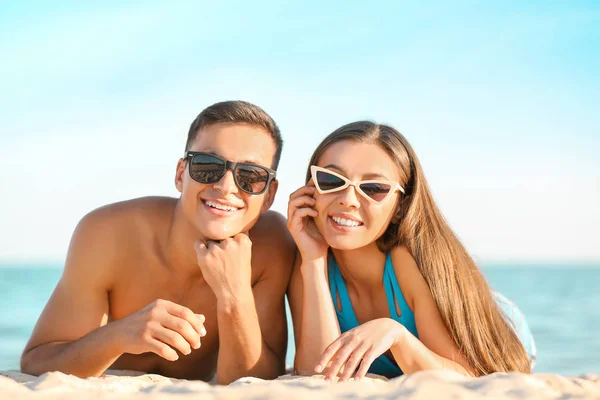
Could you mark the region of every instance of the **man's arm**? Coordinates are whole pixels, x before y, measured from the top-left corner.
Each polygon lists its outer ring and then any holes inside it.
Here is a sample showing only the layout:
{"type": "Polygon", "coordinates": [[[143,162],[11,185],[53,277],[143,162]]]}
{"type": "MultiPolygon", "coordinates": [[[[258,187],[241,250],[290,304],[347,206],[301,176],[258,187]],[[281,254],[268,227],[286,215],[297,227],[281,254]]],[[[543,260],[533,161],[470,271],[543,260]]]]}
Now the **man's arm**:
{"type": "Polygon", "coordinates": [[[99,376],[125,352],[135,354],[153,352],[166,359],[173,361],[179,359],[175,349],[186,355],[200,344],[200,336],[204,336],[203,317],[182,306],[160,299],[124,318],[107,324],[109,312],[108,294],[112,287],[117,268],[124,265],[119,256],[119,236],[123,237],[123,226],[119,216],[114,216],[114,209],[106,207],[91,213],[82,219],[74,233],[69,250],[64,272],[53,294],[41,315],[21,358],[21,371],[37,375],[56,370],[82,377],[99,376]]]}
{"type": "Polygon", "coordinates": [[[285,310],[284,296],[289,280],[295,250],[292,239],[285,227],[285,219],[279,215],[270,215],[273,223],[267,233],[259,234],[260,238],[254,240],[253,257],[265,264],[263,272],[253,287],[249,285],[238,290],[230,296],[218,297],[217,305],[220,347],[217,368],[217,376],[219,384],[227,384],[244,376],[253,376],[265,379],[273,379],[285,372],[285,356],[287,348],[287,324],[285,310]]]}
{"type": "Polygon", "coordinates": [[[267,379],[273,379],[284,373],[285,367],[285,355],[287,344],[287,329],[283,293],[276,290],[280,285],[285,287],[286,283],[276,278],[265,278],[250,291],[246,293],[240,293],[238,297],[222,304],[217,305],[220,347],[218,359],[217,374],[219,384],[228,384],[243,376],[252,376],[267,379]]]}
{"type": "Polygon", "coordinates": [[[114,232],[109,224],[102,223],[103,212],[99,210],[84,216],[73,234],[63,274],[49,301],[42,313],[21,358],[21,371],[36,375],[55,370],[80,376],[98,376],[119,357],[121,353],[117,342],[106,325],[108,318],[108,292],[111,284],[112,266],[115,261],[115,253],[114,232]]]}

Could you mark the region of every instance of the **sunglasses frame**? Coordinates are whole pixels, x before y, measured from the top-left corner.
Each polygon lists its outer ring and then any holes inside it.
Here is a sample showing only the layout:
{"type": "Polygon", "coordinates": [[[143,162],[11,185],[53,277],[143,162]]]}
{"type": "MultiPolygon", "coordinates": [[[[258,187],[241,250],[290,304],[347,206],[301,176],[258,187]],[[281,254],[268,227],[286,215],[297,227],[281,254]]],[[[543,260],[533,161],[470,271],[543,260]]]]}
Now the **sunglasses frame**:
{"type": "Polygon", "coordinates": [[[314,165],[313,164],[310,168],[313,181],[318,192],[322,194],[327,194],[345,190],[348,186],[353,186],[357,192],[370,201],[377,204],[381,204],[398,191],[404,194],[405,192],[401,185],[398,182],[382,180],[371,180],[353,181],[334,171],[314,165]],[[359,186],[366,183],[377,183],[390,185],[390,190],[381,201],[377,201],[365,193],[359,186]],[[337,188],[326,190],[321,189],[317,180],[317,172],[323,172],[334,176],[341,179],[344,183],[343,185],[337,188]]]}
{"type": "Polygon", "coordinates": [[[264,193],[268,189],[271,182],[276,179],[276,171],[258,164],[243,162],[237,162],[231,161],[217,155],[211,153],[192,151],[186,151],[184,158],[185,159],[191,158],[188,163],[188,172],[190,176],[194,181],[204,184],[214,184],[221,180],[226,173],[227,170],[231,170],[236,186],[245,193],[252,195],[259,195],[264,193]],[[211,183],[201,182],[193,178],[191,169],[193,157],[197,155],[204,155],[212,157],[222,161],[224,166],[222,174],[217,181],[211,183]],[[238,181],[235,171],[236,171],[238,166],[248,166],[261,168],[267,171],[268,173],[267,181],[262,191],[258,192],[250,192],[242,188],[238,181]]]}

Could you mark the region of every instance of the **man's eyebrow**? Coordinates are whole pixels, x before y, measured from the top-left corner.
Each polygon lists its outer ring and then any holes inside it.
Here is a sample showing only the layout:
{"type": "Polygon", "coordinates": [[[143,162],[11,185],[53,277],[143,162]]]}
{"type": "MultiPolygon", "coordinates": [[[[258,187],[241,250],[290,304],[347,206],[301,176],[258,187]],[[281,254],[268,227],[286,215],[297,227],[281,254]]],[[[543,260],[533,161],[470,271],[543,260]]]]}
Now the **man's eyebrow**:
{"type": "MultiPolygon", "coordinates": [[[[361,179],[364,180],[389,180],[385,175],[378,173],[368,173],[363,175],[361,179]]],[[[344,170],[344,169],[334,164],[329,164],[323,168],[335,170],[347,178],[347,174],[344,170]]]]}
{"type": "MultiPolygon", "coordinates": [[[[255,159],[243,159],[245,160],[238,161],[236,162],[243,163],[249,163],[253,164],[262,165],[260,161],[258,161],[255,159]]],[[[208,150],[206,151],[202,151],[208,154],[214,155],[218,157],[228,159],[215,151],[208,150]]]]}

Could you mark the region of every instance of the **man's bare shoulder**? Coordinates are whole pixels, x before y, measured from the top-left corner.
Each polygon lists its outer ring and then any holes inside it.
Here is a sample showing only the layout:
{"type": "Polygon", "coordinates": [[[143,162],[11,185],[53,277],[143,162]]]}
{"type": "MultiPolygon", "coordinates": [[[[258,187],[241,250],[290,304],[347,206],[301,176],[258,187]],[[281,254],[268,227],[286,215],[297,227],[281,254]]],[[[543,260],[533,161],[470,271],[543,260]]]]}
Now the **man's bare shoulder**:
{"type": "Polygon", "coordinates": [[[286,250],[295,250],[295,245],[292,237],[287,228],[287,222],[286,218],[276,211],[267,211],[260,216],[250,233],[254,243],[270,247],[275,245],[286,250]]]}
{"type": "Polygon", "coordinates": [[[168,197],[143,197],[109,204],[98,208],[89,213],[85,218],[100,219],[106,222],[120,223],[122,219],[142,217],[155,218],[165,217],[164,215],[171,215],[177,202],[177,199],[168,197]]]}
{"type": "Polygon", "coordinates": [[[141,230],[147,231],[147,229],[160,229],[161,222],[170,223],[177,199],[165,197],[143,197],[110,204],[97,208],[86,215],[81,221],[78,227],[92,225],[103,233],[116,235],[120,237],[126,236],[141,230]]]}
{"type": "MultiPolygon", "coordinates": [[[[111,266],[128,265],[127,259],[135,255],[138,244],[143,244],[145,238],[150,238],[163,228],[167,230],[177,199],[162,197],[144,197],[111,204],[100,207],[92,211],[83,217],[74,231],[69,248],[65,268],[65,272],[77,270],[81,272],[100,269],[110,276],[111,266]]],[[[100,270],[93,273],[99,274],[100,270]]]]}
{"type": "Polygon", "coordinates": [[[289,276],[294,260],[296,249],[295,243],[287,228],[287,222],[286,218],[276,211],[268,211],[262,214],[249,233],[252,240],[253,254],[263,260],[262,264],[266,266],[272,266],[280,270],[282,269],[286,271],[285,275],[289,276]]]}

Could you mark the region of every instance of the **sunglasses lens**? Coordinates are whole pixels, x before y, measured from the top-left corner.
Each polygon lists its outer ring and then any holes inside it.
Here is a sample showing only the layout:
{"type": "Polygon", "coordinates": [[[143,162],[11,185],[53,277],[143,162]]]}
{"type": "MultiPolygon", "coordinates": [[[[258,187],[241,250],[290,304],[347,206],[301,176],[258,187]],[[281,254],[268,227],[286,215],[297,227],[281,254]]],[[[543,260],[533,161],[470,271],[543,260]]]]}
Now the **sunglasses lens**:
{"type": "Polygon", "coordinates": [[[260,193],[265,190],[269,177],[269,172],[265,169],[258,166],[243,164],[238,164],[235,172],[235,176],[238,186],[244,191],[248,193],[255,194],[260,193]]]}
{"type": "Polygon", "coordinates": [[[206,184],[209,184],[217,182],[223,177],[225,170],[225,165],[223,161],[217,158],[207,154],[197,154],[192,159],[190,166],[190,175],[195,181],[206,184]]]}
{"type": "Polygon", "coordinates": [[[365,183],[360,185],[360,189],[368,196],[375,201],[379,202],[383,201],[390,191],[392,187],[388,184],[380,183],[365,183]]]}
{"type": "Polygon", "coordinates": [[[329,191],[337,189],[341,187],[345,184],[344,180],[336,176],[323,171],[317,171],[316,176],[316,183],[322,191],[329,191]]]}

